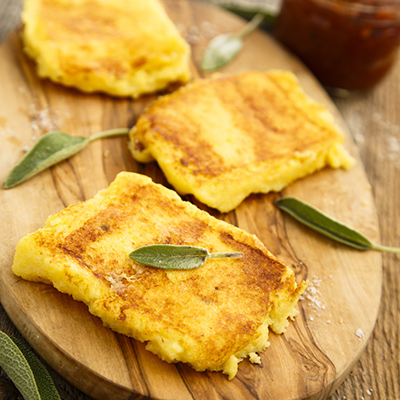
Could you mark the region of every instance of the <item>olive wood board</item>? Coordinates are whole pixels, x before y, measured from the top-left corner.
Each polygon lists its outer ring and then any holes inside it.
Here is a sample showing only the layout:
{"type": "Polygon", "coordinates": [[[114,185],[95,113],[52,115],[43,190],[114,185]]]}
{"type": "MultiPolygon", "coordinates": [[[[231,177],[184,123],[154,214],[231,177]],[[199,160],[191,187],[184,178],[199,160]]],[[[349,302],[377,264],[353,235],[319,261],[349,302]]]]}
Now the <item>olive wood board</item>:
{"type": "MultiPolygon", "coordinates": [[[[358,162],[350,171],[325,169],[292,184],[280,193],[252,194],[233,212],[221,214],[200,204],[190,196],[184,197],[213,215],[238,226],[257,236],[278,258],[294,269],[297,280],[307,279],[313,284],[299,303],[299,314],[284,335],[270,334],[271,346],[261,354],[262,365],[253,365],[247,359],[240,363],[237,376],[231,382],[221,372],[197,372],[182,363],[168,364],[146,350],[143,344],[105,328],[99,319],[89,313],[86,306],[44,284],[28,282],[13,276],[11,267],[16,244],[20,238],[44,225],[46,218],[73,203],[91,198],[98,190],[106,188],[120,170],[135,171],[152,177],[155,181],[169,186],[156,163],[142,165],[135,162],[128,151],[126,137],[111,138],[93,142],[80,153],[12,189],[0,191],[0,204],[2,212],[0,235],[1,261],[0,267],[1,301],[12,321],[37,352],[68,381],[93,398],[104,399],[238,399],[325,399],[332,393],[350,371],[364,349],[374,327],[380,303],[382,276],[382,255],[372,251],[362,252],[338,244],[311,231],[278,210],[273,202],[282,196],[295,196],[310,203],[359,230],[373,240],[379,242],[379,230],[372,192],[355,146],[341,117],[323,88],[304,66],[265,32],[258,30],[246,38],[243,50],[237,58],[220,72],[228,73],[249,69],[264,70],[277,68],[291,70],[297,75],[306,93],[327,106],[347,136],[346,146],[358,162]]],[[[103,94],[86,94],[38,78],[32,61],[24,55],[18,30],[7,37],[0,47],[0,74],[2,78],[0,102],[1,181],[22,156],[24,148],[31,146],[40,135],[56,128],[75,135],[85,136],[107,129],[132,126],[140,114],[157,96],[146,96],[138,100],[114,98],[103,94]]],[[[237,31],[245,22],[236,16],[209,4],[178,0],[169,0],[164,2],[170,16],[192,47],[193,72],[195,77],[202,75],[197,68],[206,44],[214,34],[237,31]]]]}

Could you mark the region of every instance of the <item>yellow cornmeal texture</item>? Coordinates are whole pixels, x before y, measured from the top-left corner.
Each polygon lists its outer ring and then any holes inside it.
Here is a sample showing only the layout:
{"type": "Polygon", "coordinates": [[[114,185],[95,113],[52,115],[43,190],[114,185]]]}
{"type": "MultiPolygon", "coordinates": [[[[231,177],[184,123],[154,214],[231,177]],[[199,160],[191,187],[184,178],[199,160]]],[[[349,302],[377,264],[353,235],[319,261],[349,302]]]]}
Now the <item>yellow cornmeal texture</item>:
{"type": "Polygon", "coordinates": [[[333,123],[333,118],[325,107],[307,97],[293,74],[285,71],[273,71],[265,72],[248,71],[237,74],[194,81],[181,89],[154,102],[140,117],[130,133],[130,151],[139,162],[157,161],[168,180],[180,194],[192,194],[205,204],[224,212],[234,209],[251,193],[279,191],[294,181],[326,166],[348,168],[353,164],[353,160],[343,147],[344,135],[333,123]]]}
{"type": "Polygon", "coordinates": [[[222,371],[232,379],[237,372],[239,362],[248,356],[251,362],[260,363],[259,352],[267,348],[269,326],[277,333],[284,332],[289,322],[287,317],[294,317],[297,311],[295,307],[299,297],[306,287],[305,281],[296,286],[294,272],[275,258],[255,236],[211,216],[190,203],[182,201],[175,192],[153,182],[147,177],[135,173],[121,172],[109,188],[98,193],[93,199],[73,205],[48,218],[45,227],[21,239],[17,246],[12,271],[24,279],[52,284],[56,288],[87,304],[91,313],[101,318],[105,325],[118,332],[148,343],[146,348],[168,362],[182,362],[190,364],[197,371],[222,371]],[[143,266],[130,259],[129,255],[134,249],[149,244],[195,245],[206,248],[211,252],[243,251],[243,257],[234,259],[210,259],[201,267],[191,270],[166,270],[143,266]]]}
{"type": "Polygon", "coordinates": [[[174,82],[187,82],[190,77],[189,61],[191,49],[181,36],[158,0],[132,0],[128,1],[118,0],[25,0],[22,16],[24,27],[22,36],[26,53],[36,61],[38,75],[68,86],[72,86],[86,92],[105,92],[112,95],[136,97],[163,89],[174,82]]]}

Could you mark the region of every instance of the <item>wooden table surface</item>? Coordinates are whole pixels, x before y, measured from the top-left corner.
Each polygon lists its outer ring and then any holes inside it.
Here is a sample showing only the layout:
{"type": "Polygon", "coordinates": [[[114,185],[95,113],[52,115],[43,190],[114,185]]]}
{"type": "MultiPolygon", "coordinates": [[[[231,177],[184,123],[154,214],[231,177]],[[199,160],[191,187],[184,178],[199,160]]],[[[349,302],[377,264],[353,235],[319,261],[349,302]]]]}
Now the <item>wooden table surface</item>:
{"type": "MultiPolygon", "coordinates": [[[[333,99],[347,124],[359,150],[374,195],[381,231],[381,243],[390,246],[400,246],[400,209],[399,205],[400,189],[400,55],[396,65],[382,83],[372,90],[352,95],[346,98],[337,98],[333,99]]],[[[399,301],[400,289],[400,255],[383,254],[383,286],[381,308],[374,332],[368,343],[365,351],[351,373],[332,396],[329,400],[362,400],[375,399],[400,400],[400,305],[399,301]]],[[[0,41],[20,22],[21,1],[13,0],[0,0],[0,41]]],[[[49,368],[62,400],[88,400],[90,399],[49,368]]],[[[0,368],[0,400],[21,398],[11,382],[0,368]]],[[[10,335],[23,339],[0,305],[0,329],[10,335]]],[[[263,3],[259,0],[236,0],[243,2],[263,3]]],[[[2,76],[2,80],[8,77],[2,76]]]]}

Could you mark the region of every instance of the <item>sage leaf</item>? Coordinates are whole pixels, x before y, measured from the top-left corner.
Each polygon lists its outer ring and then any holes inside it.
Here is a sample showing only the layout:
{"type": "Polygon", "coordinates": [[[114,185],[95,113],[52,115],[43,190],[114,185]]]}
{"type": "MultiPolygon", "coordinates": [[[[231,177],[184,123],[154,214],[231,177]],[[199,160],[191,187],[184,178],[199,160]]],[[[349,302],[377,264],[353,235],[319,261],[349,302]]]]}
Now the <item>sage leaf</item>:
{"type": "Polygon", "coordinates": [[[129,129],[114,129],[98,133],[98,134],[88,137],[72,136],[66,133],[59,131],[54,131],[47,133],[40,138],[30,150],[25,155],[21,160],[10,172],[7,176],[3,184],[4,189],[11,188],[23,182],[42,171],[64,160],[77,153],[94,140],[106,137],[121,135],[125,135],[129,133],[129,129]]]}
{"type": "Polygon", "coordinates": [[[400,253],[400,248],[389,247],[376,244],[354,229],[340,222],[324,213],[318,209],[300,200],[293,197],[285,197],[275,202],[277,206],[281,210],[287,213],[300,222],[312,229],[336,241],[360,250],[373,250],[396,253],[400,253]]]}
{"type": "Polygon", "coordinates": [[[60,396],[50,375],[45,367],[32,351],[25,346],[22,342],[15,338],[11,338],[14,342],[19,348],[25,357],[28,362],[31,369],[34,375],[39,392],[42,400],[61,400],[60,396]]]}
{"type": "Polygon", "coordinates": [[[61,400],[61,399],[47,370],[35,355],[24,345],[16,339],[10,337],[5,333],[0,330],[0,365],[12,381],[25,400],[61,400]]]}
{"type": "Polygon", "coordinates": [[[243,39],[257,28],[264,20],[264,16],[260,13],[257,13],[244,27],[241,31],[233,34],[222,34],[215,37],[211,40],[203,55],[200,67],[204,71],[209,71],[219,69],[226,65],[234,59],[243,47],[243,39]]]}
{"type": "Polygon", "coordinates": [[[201,68],[204,71],[208,71],[215,70],[221,68],[233,60],[240,51],[242,49],[243,43],[241,39],[235,36],[228,34],[216,36],[210,43],[205,52],[202,59],[201,68]]]}
{"type": "Polygon", "coordinates": [[[194,246],[160,244],[154,244],[140,247],[129,254],[131,259],[141,264],[164,269],[170,269],[187,270],[197,268],[201,266],[206,262],[207,258],[235,258],[242,257],[243,253],[239,252],[217,253],[209,253],[208,249],[194,246]]]}

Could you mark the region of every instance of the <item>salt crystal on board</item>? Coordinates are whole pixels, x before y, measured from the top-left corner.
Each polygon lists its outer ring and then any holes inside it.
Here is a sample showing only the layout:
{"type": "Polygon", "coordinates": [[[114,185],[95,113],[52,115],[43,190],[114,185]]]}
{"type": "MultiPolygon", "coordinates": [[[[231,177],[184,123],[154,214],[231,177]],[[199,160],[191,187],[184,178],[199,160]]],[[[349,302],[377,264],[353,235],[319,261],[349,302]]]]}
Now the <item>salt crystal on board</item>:
{"type": "Polygon", "coordinates": [[[363,331],[359,328],[359,330],[358,328],[355,334],[356,334],[356,335],[359,339],[360,340],[364,339],[364,335],[363,331]]]}

